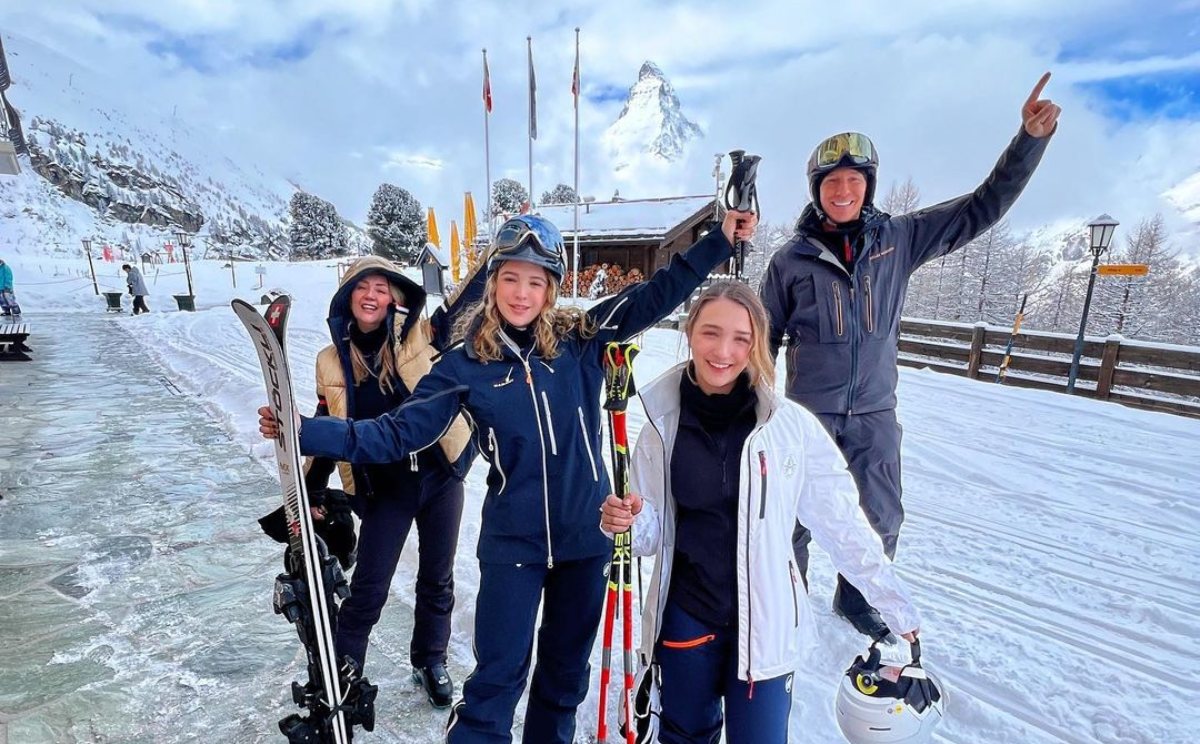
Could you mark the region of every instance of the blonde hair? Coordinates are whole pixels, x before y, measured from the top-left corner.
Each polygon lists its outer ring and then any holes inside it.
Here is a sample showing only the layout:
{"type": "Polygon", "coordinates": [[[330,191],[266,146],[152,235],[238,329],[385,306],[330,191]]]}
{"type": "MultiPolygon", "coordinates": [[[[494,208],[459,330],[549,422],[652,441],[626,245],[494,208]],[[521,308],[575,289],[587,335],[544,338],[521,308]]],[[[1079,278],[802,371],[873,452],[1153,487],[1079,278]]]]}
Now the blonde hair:
{"type": "MultiPolygon", "coordinates": [[[[388,395],[394,392],[394,381],[398,376],[394,348],[396,341],[394,327],[388,327],[385,342],[378,352],[379,364],[378,381],[381,392],[388,395]]],[[[375,374],[362,351],[354,342],[351,335],[349,345],[350,358],[355,387],[359,385],[369,376],[375,374]]],[[[405,307],[405,297],[401,290],[389,280],[389,289],[394,302],[398,307],[405,307]]],[[[355,279],[356,283],[372,274],[365,274],[355,279]]],[[[358,321],[352,318],[351,323],[356,325],[358,321]]],[[[386,317],[383,322],[387,323],[386,317]]]]}
{"type": "MultiPolygon", "coordinates": [[[[546,271],[548,281],[546,303],[530,327],[539,355],[548,360],[558,356],[558,345],[560,340],[576,330],[582,338],[590,338],[596,334],[595,324],[583,309],[576,307],[557,307],[559,286],[550,272],[546,271]]],[[[467,339],[481,362],[498,361],[503,358],[500,334],[504,320],[496,304],[497,272],[493,271],[487,278],[483,299],[464,312],[455,325],[454,340],[467,339]],[[478,330],[468,339],[470,330],[480,317],[478,330]]]]}
{"type": "Polygon", "coordinates": [[[752,336],[747,368],[750,373],[750,380],[753,385],[764,384],[768,387],[774,387],[775,367],[768,345],[768,321],[766,311],[759,296],[745,283],[738,281],[721,280],[708,285],[692,304],[684,328],[684,332],[690,343],[692,332],[705,306],[717,299],[726,299],[735,303],[747,310],[751,323],[752,336]]]}

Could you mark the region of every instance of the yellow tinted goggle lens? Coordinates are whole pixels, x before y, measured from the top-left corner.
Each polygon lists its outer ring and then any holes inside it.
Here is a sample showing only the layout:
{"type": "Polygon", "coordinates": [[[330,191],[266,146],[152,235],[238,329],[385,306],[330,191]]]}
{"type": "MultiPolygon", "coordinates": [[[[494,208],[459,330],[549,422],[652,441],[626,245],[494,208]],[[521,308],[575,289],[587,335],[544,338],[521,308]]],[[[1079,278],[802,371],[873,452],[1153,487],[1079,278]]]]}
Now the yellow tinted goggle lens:
{"type": "Polygon", "coordinates": [[[843,133],[826,139],[818,148],[817,167],[826,167],[836,164],[848,155],[855,165],[862,165],[870,162],[874,154],[874,149],[872,143],[866,136],[856,133],[843,133]]]}

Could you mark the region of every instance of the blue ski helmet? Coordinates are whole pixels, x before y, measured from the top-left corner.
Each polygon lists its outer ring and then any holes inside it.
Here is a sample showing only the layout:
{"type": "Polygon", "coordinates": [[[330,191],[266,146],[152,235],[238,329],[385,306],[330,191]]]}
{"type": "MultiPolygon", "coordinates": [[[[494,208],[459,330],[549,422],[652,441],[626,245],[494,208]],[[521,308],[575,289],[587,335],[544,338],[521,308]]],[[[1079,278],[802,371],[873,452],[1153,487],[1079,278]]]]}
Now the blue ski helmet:
{"type": "Polygon", "coordinates": [[[562,281],[566,269],[564,241],[560,232],[549,220],[538,215],[523,214],[509,219],[498,229],[493,243],[494,249],[488,263],[488,273],[494,272],[501,263],[510,260],[524,261],[541,267],[553,274],[558,282],[562,281]]]}
{"type": "Polygon", "coordinates": [[[877,152],[871,140],[865,135],[855,132],[845,132],[828,137],[815,147],[808,161],[807,170],[812,201],[817,209],[821,210],[819,190],[821,181],[827,174],[840,167],[848,167],[863,172],[867,182],[864,205],[872,205],[876,187],[876,176],[878,164],[877,152]]]}

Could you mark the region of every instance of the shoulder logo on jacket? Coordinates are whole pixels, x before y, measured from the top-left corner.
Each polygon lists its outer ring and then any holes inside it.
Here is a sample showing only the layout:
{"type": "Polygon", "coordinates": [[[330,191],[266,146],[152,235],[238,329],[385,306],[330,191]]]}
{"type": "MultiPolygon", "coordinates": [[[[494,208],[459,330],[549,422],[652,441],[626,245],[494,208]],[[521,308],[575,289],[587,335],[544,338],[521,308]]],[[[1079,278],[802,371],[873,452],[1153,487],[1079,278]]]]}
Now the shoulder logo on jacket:
{"type": "Polygon", "coordinates": [[[790,479],[795,475],[798,465],[793,455],[789,455],[786,459],[783,465],[783,472],[785,477],[790,479]]]}
{"type": "Polygon", "coordinates": [[[869,260],[874,261],[890,254],[895,251],[895,246],[890,246],[885,249],[876,252],[869,255],[869,260]]]}

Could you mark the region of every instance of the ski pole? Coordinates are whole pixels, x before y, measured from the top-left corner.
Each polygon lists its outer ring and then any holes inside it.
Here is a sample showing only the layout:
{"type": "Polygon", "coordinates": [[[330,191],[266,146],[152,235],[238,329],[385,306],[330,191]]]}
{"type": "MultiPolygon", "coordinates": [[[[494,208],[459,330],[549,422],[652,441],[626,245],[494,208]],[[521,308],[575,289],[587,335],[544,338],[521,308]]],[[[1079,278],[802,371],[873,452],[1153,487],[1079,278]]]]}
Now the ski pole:
{"type": "Polygon", "coordinates": [[[996,380],[997,384],[1003,384],[1008,367],[1010,363],[1012,350],[1023,320],[1028,293],[1025,293],[1022,297],[1020,307],[1015,317],[1013,328],[1006,346],[1004,354],[999,368],[997,374],[996,380]]]}
{"type": "MultiPolygon", "coordinates": [[[[605,610],[597,737],[598,744],[608,744],[607,714],[608,686],[611,680],[611,662],[615,616],[619,599],[622,606],[623,672],[623,702],[626,743],[635,744],[635,733],[633,707],[634,669],[632,642],[632,539],[631,530],[614,535],[613,555],[609,565],[605,610]]],[[[629,492],[629,453],[625,415],[629,397],[636,394],[632,372],[632,363],[639,350],[637,344],[612,342],[606,345],[604,352],[606,395],[604,407],[609,413],[611,451],[614,475],[614,490],[622,500],[629,492]]]]}
{"type": "MultiPolygon", "coordinates": [[[[757,168],[761,158],[756,155],[746,155],[744,150],[737,149],[729,152],[732,168],[724,193],[724,204],[727,210],[734,210],[758,214],[759,210],[756,187],[757,168]]],[[[745,254],[747,247],[746,241],[736,241],[734,255],[735,279],[741,280],[744,266],[745,254]]]]}

